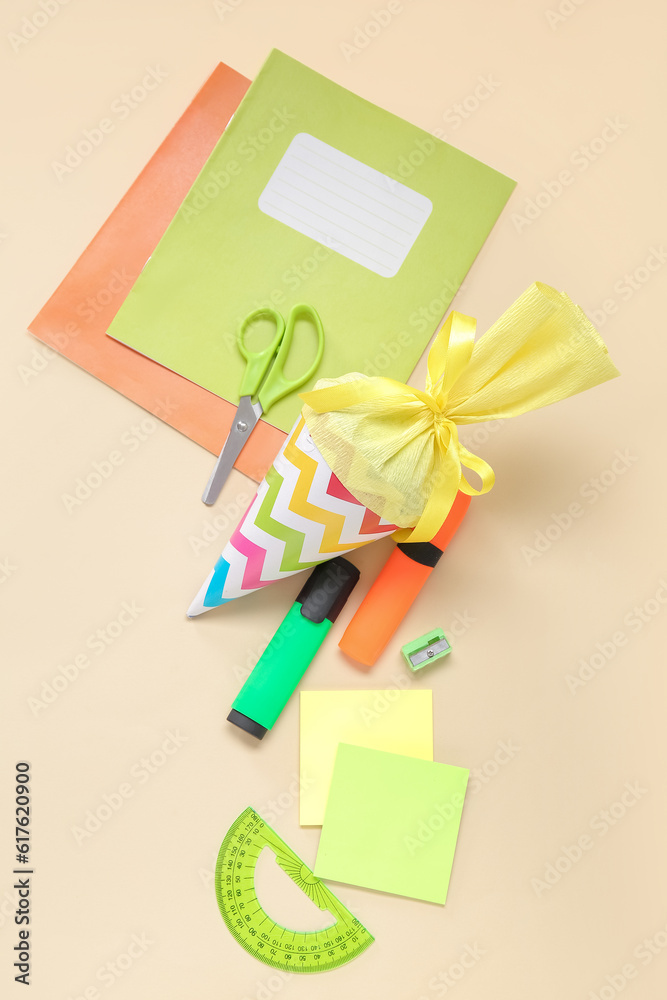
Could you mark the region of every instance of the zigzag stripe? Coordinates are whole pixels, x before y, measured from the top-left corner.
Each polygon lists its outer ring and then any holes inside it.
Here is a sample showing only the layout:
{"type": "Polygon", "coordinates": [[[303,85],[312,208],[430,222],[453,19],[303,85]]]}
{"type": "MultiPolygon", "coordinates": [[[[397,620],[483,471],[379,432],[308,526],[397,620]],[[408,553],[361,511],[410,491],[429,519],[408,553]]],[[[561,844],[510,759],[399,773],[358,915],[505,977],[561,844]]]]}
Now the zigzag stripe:
{"type": "MultiPolygon", "coordinates": [[[[261,505],[261,493],[265,486],[262,482],[256,495],[233,534],[214,570],[214,580],[218,573],[218,566],[224,559],[229,563],[222,582],[222,596],[230,592],[233,597],[241,595],[245,589],[245,572],[255,548],[260,556],[260,569],[261,573],[261,557],[266,551],[259,546],[253,546],[242,531],[245,521],[252,523],[255,508],[261,505]]],[[[251,585],[249,589],[254,590],[255,586],[251,585]]]]}
{"type": "Polygon", "coordinates": [[[266,502],[266,498],[269,487],[266,478],[259,486],[255,497],[231,537],[222,554],[229,563],[229,568],[224,582],[223,595],[230,594],[235,597],[251,592],[274,581],[275,575],[267,575],[262,579],[270,545],[273,541],[271,533],[264,533],[255,524],[257,514],[266,502]]]}
{"type": "Polygon", "coordinates": [[[352,503],[359,503],[356,499],[341,482],[336,475],[332,473],[327,492],[332,497],[352,503]]]}
{"type": "Polygon", "coordinates": [[[245,557],[245,565],[241,585],[243,591],[249,591],[260,588],[263,584],[261,577],[267,552],[267,550],[256,544],[242,532],[237,531],[230,542],[235,552],[245,557]]]}
{"type": "Polygon", "coordinates": [[[229,567],[229,563],[221,556],[216,563],[206,590],[203,602],[205,608],[216,607],[224,603],[223,595],[229,567]]]}
{"type": "Polygon", "coordinates": [[[303,559],[307,536],[313,534],[313,523],[306,518],[291,514],[286,518],[287,504],[298,478],[298,471],[284,456],[285,448],[298,437],[302,425],[301,421],[294,427],[265,479],[266,495],[252,522],[246,528],[246,532],[260,537],[267,536],[267,555],[264,572],[266,576],[271,576],[275,579],[314,565],[320,560],[319,543],[312,545],[314,559],[303,559]]]}
{"type": "MultiPolygon", "coordinates": [[[[336,442],[337,454],[337,466],[340,473],[344,479],[353,478],[352,474],[357,466],[366,462],[356,451],[352,443],[345,440],[339,437],[336,442]]],[[[365,491],[366,497],[370,499],[374,507],[382,504],[383,498],[365,491]]],[[[365,503],[355,498],[354,498],[356,503],[365,503]]]]}
{"type": "MultiPolygon", "coordinates": [[[[388,534],[398,529],[397,526],[387,522],[374,512],[366,507],[362,525],[360,529],[360,534],[372,534],[375,538],[379,534],[388,534]]],[[[375,540],[373,538],[368,541],[375,540]]]]}
{"type": "MultiPolygon", "coordinates": [[[[359,530],[359,534],[379,533],[381,531],[391,531],[396,530],[397,526],[386,521],[368,508],[366,508],[362,524],[359,530]]],[[[333,497],[357,504],[360,504],[354,497],[332,472],[330,483],[326,493],[333,497]]]]}
{"type": "MultiPolygon", "coordinates": [[[[286,501],[291,496],[299,471],[285,458],[282,449],[260,487],[261,502],[257,503],[244,520],[242,532],[235,531],[225,552],[228,558],[234,563],[238,562],[237,548],[247,558],[242,588],[257,588],[315,565],[324,558],[320,552],[319,539],[308,547],[313,548],[313,558],[307,560],[303,559],[307,533],[313,534],[314,524],[308,518],[292,515],[299,528],[286,522],[286,501]],[[298,530],[303,525],[304,531],[298,530]]],[[[295,440],[300,430],[299,425],[290,434],[290,440],[295,440]]],[[[316,534],[321,535],[321,527],[317,526],[316,534]]]]}
{"type": "MultiPolygon", "coordinates": [[[[311,520],[324,526],[324,535],[321,547],[323,553],[335,554],[349,549],[349,544],[341,543],[341,539],[346,523],[346,516],[308,501],[319,463],[309,456],[295,444],[294,438],[291,438],[285,448],[285,457],[301,471],[288,506],[293,512],[308,515],[311,520]]],[[[302,416],[296,432],[301,432],[305,422],[302,416]]],[[[359,507],[358,501],[352,500],[359,507]]]]}
{"type": "Polygon", "coordinates": [[[281,522],[272,517],[272,512],[279,492],[285,481],[273,466],[267,474],[266,479],[269,484],[265,505],[256,513],[255,524],[284,543],[284,548],[280,564],[280,572],[298,571],[314,566],[318,562],[301,562],[301,558],[304,548],[306,535],[292,527],[281,522]]]}
{"type": "MultiPolygon", "coordinates": [[[[310,518],[306,513],[293,509],[291,502],[302,471],[282,453],[273,465],[284,480],[283,484],[277,495],[272,509],[268,512],[274,520],[291,529],[299,535],[302,546],[296,557],[300,564],[314,564],[329,558],[329,554],[323,551],[324,524],[310,518]]],[[[311,490],[311,494],[324,496],[331,472],[321,458],[315,474],[315,484],[311,490]],[[324,487],[316,485],[323,477],[325,481],[324,487]]],[[[304,425],[297,424],[296,430],[298,434],[293,436],[292,440],[297,439],[297,448],[314,449],[304,425]]],[[[268,563],[275,567],[277,577],[280,571],[282,551],[275,545],[270,547],[268,563]]],[[[351,509],[354,513],[353,520],[361,521],[361,516],[357,512],[357,508],[351,508],[338,502],[336,506],[351,509]]],[[[355,541],[349,544],[356,544],[356,532],[355,541]]],[[[317,456],[316,450],[312,453],[317,456]]]]}
{"type": "MultiPolygon", "coordinates": [[[[309,494],[309,501],[318,505],[326,511],[331,511],[345,517],[340,542],[355,548],[363,540],[359,533],[365,509],[355,501],[352,503],[332,497],[327,491],[331,481],[331,470],[316,448],[305,426],[297,440],[297,447],[316,460],[316,464],[313,481],[309,494]]],[[[293,491],[301,471],[293,464],[283,460],[280,471],[284,473],[289,490],[282,493],[279,499],[279,508],[276,514],[285,522],[306,532],[307,557],[322,559],[324,555],[322,551],[325,528],[324,524],[296,514],[289,506],[293,491]]]]}

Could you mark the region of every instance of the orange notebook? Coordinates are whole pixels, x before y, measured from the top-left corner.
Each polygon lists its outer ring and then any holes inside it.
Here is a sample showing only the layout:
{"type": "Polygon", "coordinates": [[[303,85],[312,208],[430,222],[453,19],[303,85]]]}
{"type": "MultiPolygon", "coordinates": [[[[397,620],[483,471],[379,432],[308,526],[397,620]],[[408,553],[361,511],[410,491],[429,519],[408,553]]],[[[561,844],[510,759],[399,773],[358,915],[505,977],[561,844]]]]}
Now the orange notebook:
{"type": "MultiPolygon", "coordinates": [[[[212,151],[251,82],[221,62],[203,86],[179,120],[28,329],[36,337],[217,456],[230,430],[236,406],[105,335],[106,331],[212,151]]],[[[259,483],[285,440],[285,433],[261,420],[238,458],[235,467],[259,483]]]]}

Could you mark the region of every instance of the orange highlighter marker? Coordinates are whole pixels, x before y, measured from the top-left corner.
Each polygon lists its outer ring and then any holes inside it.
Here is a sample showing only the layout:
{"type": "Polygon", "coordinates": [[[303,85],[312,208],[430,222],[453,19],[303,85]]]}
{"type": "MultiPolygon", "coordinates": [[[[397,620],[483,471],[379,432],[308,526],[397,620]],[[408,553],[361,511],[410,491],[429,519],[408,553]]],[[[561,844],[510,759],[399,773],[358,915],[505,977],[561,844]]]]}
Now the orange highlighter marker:
{"type": "Polygon", "coordinates": [[[459,491],[448,515],[441,528],[430,542],[398,544],[390,556],[349,624],[338,645],[346,655],[366,666],[372,666],[380,655],[419,593],[459,526],[470,504],[470,496],[459,491]]]}

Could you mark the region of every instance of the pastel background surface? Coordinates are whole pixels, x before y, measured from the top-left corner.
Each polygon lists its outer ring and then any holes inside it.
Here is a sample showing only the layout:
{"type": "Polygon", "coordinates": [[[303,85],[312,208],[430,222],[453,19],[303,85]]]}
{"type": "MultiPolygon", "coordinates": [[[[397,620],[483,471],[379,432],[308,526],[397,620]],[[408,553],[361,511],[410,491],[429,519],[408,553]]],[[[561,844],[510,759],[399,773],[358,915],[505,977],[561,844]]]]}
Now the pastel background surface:
{"type": "MultiPolygon", "coordinates": [[[[435,758],[472,770],[446,908],[345,887],[340,896],[377,939],[360,960],[317,979],[318,997],[377,996],[407,1000],[443,995],[449,980],[461,1000],[586,997],[627,976],[627,1000],[658,997],[667,976],[664,751],[666,549],[664,537],[664,410],[666,253],[663,6],[654,0],[565,3],[520,0],[452,5],[433,0],[394,3],[385,27],[366,29],[386,3],[235,0],[231,3],[71,0],[24,42],[14,38],[41,6],[9,0],[1,13],[3,93],[8,94],[0,222],[4,317],[4,361],[0,373],[4,433],[0,591],[3,608],[0,931],[4,993],[20,995],[12,979],[12,779],[15,760],[29,759],[34,772],[34,1000],[110,994],[116,1000],[313,995],[309,979],[283,979],[241,951],[222,926],[210,882],[217,850],[230,821],[251,803],[312,867],[320,832],[298,827],[298,700],[292,701],[267,745],[256,746],[222,721],[243,679],[300,587],[295,579],[192,623],[184,609],[253,493],[253,484],[234,471],[214,511],[204,509],[198,497],[210,471],[210,455],[26,335],[27,326],[220,58],[251,78],[273,45],[517,179],[519,185],[454,303],[486,327],[537,277],[567,291],[595,320],[623,377],[573,400],[466,437],[497,471],[497,486],[475,507],[388,651],[370,674],[357,673],[338,653],[336,642],[391,546],[383,541],[354,557],[366,575],[303,683],[308,689],[392,688],[407,676],[397,648],[439,623],[455,647],[445,666],[411,682],[434,690],[435,758]],[[115,127],[78,167],[58,181],[52,164],[106,116],[115,127]],[[123,459],[88,498],[68,510],[64,497],[114,451],[123,459]],[[79,843],[75,829],[124,783],[132,792],[100,829],[79,843]],[[35,714],[30,703],[76,657],[88,664],[55,700],[35,714]],[[153,68],[162,82],[131,109],[122,99],[153,68]],[[151,942],[120,976],[109,972],[135,936],[151,942]]],[[[297,896],[279,904],[280,880],[267,871],[266,904],[302,924],[297,896]]]]}

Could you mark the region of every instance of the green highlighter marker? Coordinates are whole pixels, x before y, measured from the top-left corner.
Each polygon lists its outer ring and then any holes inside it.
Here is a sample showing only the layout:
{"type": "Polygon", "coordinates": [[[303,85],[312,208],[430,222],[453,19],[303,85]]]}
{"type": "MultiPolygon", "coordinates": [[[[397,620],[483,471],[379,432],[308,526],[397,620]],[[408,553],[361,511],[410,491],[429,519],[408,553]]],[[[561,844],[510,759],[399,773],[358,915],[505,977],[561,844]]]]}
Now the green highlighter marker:
{"type": "Polygon", "coordinates": [[[315,568],[233,703],[227,720],[261,740],[273,725],[288,701],[342,609],[359,578],[359,570],[343,557],[337,557],[315,568]]]}

